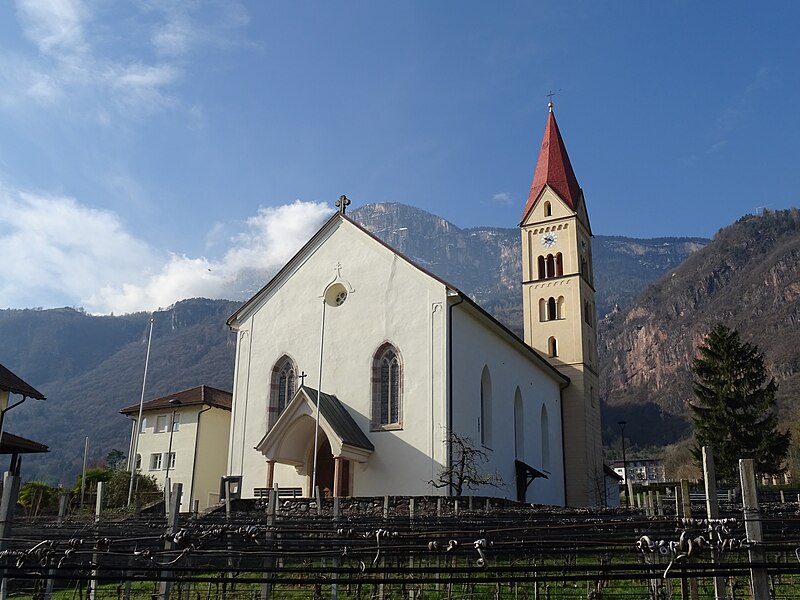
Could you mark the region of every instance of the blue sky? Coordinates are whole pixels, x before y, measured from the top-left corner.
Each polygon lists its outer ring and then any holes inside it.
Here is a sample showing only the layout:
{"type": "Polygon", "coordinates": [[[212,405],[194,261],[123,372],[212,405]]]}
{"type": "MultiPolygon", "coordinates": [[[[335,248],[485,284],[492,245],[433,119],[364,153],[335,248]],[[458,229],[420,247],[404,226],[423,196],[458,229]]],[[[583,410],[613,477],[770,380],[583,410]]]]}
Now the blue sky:
{"type": "Polygon", "coordinates": [[[529,189],[546,117],[547,92],[555,91],[556,116],[588,204],[595,234],[636,236],[709,236],[747,213],[797,205],[800,76],[797,3],[693,2],[476,2],[305,2],[20,0],[0,5],[0,307],[79,306],[100,313],[154,309],[191,296],[236,297],[283,263],[330,212],[336,197],[345,192],[355,207],[372,202],[401,202],[418,206],[462,226],[516,227],[529,189]]]}

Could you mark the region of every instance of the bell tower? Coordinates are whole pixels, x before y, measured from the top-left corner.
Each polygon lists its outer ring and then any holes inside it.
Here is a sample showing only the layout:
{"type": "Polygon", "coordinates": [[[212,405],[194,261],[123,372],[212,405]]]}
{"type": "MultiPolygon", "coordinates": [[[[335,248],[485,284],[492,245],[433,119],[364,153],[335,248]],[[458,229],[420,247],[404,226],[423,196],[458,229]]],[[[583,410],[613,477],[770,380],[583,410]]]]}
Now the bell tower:
{"type": "Polygon", "coordinates": [[[596,322],[592,264],[591,230],[583,194],[572,168],[550,102],[548,118],[531,189],[520,224],[522,237],[522,279],[525,342],[546,357],[556,369],[570,378],[570,385],[562,391],[563,434],[567,505],[572,506],[602,505],[605,494],[599,399],[596,322]]]}

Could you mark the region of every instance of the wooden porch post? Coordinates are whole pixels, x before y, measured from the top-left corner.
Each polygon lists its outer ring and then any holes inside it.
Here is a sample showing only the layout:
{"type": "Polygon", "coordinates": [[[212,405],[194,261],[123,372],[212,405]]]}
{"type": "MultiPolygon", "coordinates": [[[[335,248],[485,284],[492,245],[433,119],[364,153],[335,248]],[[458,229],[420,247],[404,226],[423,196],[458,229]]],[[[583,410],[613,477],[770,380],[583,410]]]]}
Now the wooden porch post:
{"type": "Polygon", "coordinates": [[[333,493],[333,497],[339,497],[341,494],[341,490],[342,462],[345,458],[338,456],[334,458],[334,476],[333,493]]]}
{"type": "Polygon", "coordinates": [[[274,464],[275,464],[273,460],[266,460],[267,465],[266,488],[271,489],[274,483],[274,464]]]}

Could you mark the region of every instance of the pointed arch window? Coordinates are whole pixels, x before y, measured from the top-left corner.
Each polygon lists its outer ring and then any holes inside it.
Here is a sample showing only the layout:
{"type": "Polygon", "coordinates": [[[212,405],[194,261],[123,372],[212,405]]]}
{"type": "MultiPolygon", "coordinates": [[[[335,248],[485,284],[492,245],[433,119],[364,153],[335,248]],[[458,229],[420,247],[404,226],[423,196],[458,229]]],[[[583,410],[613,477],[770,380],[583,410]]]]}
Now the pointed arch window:
{"type": "Polygon", "coordinates": [[[271,427],[282,413],[296,392],[296,380],[297,368],[294,362],[288,355],[283,355],[275,364],[272,371],[272,376],[269,407],[268,410],[268,426],[271,427]]]}
{"type": "Polygon", "coordinates": [[[372,378],[373,386],[372,409],[372,429],[397,429],[402,427],[402,364],[399,352],[392,344],[387,342],[380,347],[373,357],[372,378]]]}

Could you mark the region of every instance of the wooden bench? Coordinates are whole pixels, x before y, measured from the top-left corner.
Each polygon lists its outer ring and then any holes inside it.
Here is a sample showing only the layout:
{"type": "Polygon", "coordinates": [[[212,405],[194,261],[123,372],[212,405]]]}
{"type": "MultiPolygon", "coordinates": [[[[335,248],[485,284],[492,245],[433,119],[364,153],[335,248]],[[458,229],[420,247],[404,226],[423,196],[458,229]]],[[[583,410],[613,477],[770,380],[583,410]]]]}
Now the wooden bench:
{"type": "MultiPolygon", "coordinates": [[[[285,488],[278,488],[278,499],[291,499],[303,497],[302,488],[298,487],[287,487],[285,488]]],[[[269,497],[270,488],[254,488],[254,496],[256,499],[267,500],[269,497]]]]}

